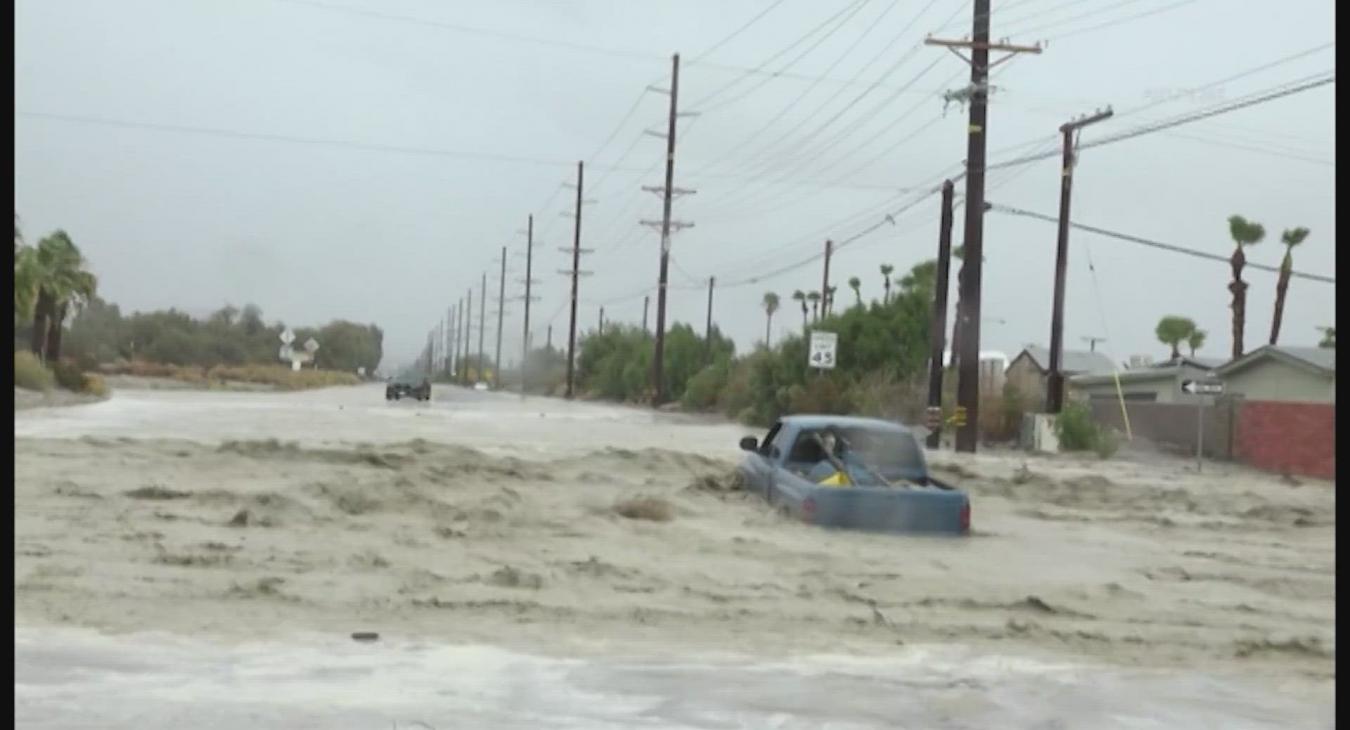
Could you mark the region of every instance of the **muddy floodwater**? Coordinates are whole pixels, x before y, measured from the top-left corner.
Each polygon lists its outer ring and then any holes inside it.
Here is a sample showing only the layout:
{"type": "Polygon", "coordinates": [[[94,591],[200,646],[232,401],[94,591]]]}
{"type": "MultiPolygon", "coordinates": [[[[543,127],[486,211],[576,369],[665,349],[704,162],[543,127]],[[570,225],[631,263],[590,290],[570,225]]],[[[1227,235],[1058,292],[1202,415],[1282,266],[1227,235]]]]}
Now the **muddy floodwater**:
{"type": "Polygon", "coordinates": [[[381,385],[293,394],[125,390],[98,404],[16,411],[15,521],[16,721],[20,727],[611,728],[992,728],[1333,728],[1335,485],[1309,480],[1296,483],[1227,465],[1195,466],[1172,457],[1034,458],[1012,453],[930,454],[930,462],[972,494],[974,534],[966,539],[912,538],[827,531],[781,519],[732,480],[738,438],[754,431],[713,419],[445,388],[429,403],[385,403],[381,385]],[[353,642],[352,632],[377,632],[376,641],[353,642]]]}

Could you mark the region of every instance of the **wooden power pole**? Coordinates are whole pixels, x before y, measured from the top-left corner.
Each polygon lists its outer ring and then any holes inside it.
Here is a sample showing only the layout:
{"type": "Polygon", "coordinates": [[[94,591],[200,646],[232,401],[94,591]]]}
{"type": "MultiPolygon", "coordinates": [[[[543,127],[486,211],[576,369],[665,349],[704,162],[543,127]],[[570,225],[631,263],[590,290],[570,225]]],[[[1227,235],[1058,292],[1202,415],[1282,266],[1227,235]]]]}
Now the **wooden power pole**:
{"type": "Polygon", "coordinates": [[[581,248],[582,205],[586,202],[583,198],[584,178],[584,162],[578,161],[577,168],[576,197],[574,219],[574,241],[571,249],[559,249],[572,254],[572,266],[570,272],[561,272],[571,277],[570,314],[567,357],[565,398],[572,399],[574,394],[576,330],[578,299],[578,280],[581,275],[591,273],[581,271],[579,267],[581,254],[590,252],[581,248]]]}
{"type": "Polygon", "coordinates": [[[965,271],[960,282],[961,311],[956,312],[961,324],[962,341],[953,344],[958,353],[958,385],[957,402],[963,419],[957,422],[956,451],[973,453],[977,450],[978,432],[980,323],[983,232],[987,128],[988,76],[990,68],[1020,52],[1040,53],[1040,46],[1018,46],[1005,43],[990,43],[991,0],[973,0],[973,29],[970,40],[942,40],[928,37],[926,44],[946,47],[967,62],[971,70],[970,84],[962,94],[969,98],[968,147],[967,151],[964,235],[965,239],[965,271]],[[989,63],[989,50],[1005,51],[1009,54],[993,64],[989,63]],[[970,49],[971,57],[967,60],[957,49],[970,49]]]}
{"type": "Polygon", "coordinates": [[[528,216],[527,233],[525,284],[523,323],[522,354],[520,377],[520,385],[522,398],[526,393],[527,389],[526,374],[530,349],[530,310],[532,295],[532,258],[533,236],[533,215],[528,216]]]}
{"type": "Polygon", "coordinates": [[[828,316],[828,311],[830,295],[829,278],[829,268],[833,250],[833,245],[831,240],[826,240],[825,245],[822,285],[821,289],[820,312],[820,318],[822,319],[828,316]]]}
{"type": "Polygon", "coordinates": [[[715,282],[715,277],[710,276],[708,286],[708,298],[705,331],[705,361],[710,364],[712,361],[712,323],[713,297],[715,282]]]}
{"type": "Polygon", "coordinates": [[[478,365],[476,373],[476,382],[483,382],[484,378],[483,374],[485,359],[486,285],[486,270],[482,275],[482,280],[480,290],[480,309],[479,340],[478,342],[479,346],[478,365]]]}
{"type": "Polygon", "coordinates": [[[1063,138],[1063,149],[1061,179],[1061,191],[1055,272],[1046,403],[1046,413],[1057,414],[1062,410],[1064,391],[1064,378],[1061,365],[1063,346],[1063,316],[1070,221],[1070,202],[1073,172],[1076,165],[1074,157],[1075,135],[1081,128],[1111,117],[1114,112],[1109,108],[1086,117],[1082,117],[1064,124],[1060,128],[1063,138]]]}
{"type": "Polygon", "coordinates": [[[501,250],[501,263],[499,285],[499,295],[498,316],[494,362],[494,389],[501,390],[501,354],[505,299],[504,292],[506,272],[507,249],[504,245],[501,250]]]}
{"type": "MultiPolygon", "coordinates": [[[[672,72],[671,87],[668,92],[670,99],[667,130],[664,136],[667,142],[664,187],[642,187],[647,192],[659,192],[663,199],[663,213],[661,221],[640,221],[644,225],[660,227],[661,239],[656,320],[656,335],[653,354],[652,377],[653,405],[661,405],[664,400],[664,348],[669,256],[671,245],[670,230],[691,227],[693,223],[684,223],[671,221],[672,198],[678,194],[689,194],[695,191],[674,188],[673,183],[677,118],[681,115],[678,111],[679,53],[672,56],[672,72]]],[[[659,133],[649,133],[655,136],[663,136],[659,133]]]]}
{"type": "Polygon", "coordinates": [[[930,410],[937,409],[938,418],[935,423],[930,423],[931,430],[927,440],[928,448],[939,448],[942,428],[940,414],[941,410],[945,353],[947,345],[945,337],[951,251],[951,234],[953,218],[953,197],[954,187],[951,180],[946,180],[942,186],[940,231],[935,282],[935,296],[932,316],[928,405],[930,410]]]}
{"type": "Polygon", "coordinates": [[[467,305],[465,325],[464,348],[464,362],[466,363],[462,380],[465,385],[469,385],[469,368],[467,364],[471,359],[470,349],[471,345],[472,323],[472,288],[469,288],[466,298],[467,305]]]}

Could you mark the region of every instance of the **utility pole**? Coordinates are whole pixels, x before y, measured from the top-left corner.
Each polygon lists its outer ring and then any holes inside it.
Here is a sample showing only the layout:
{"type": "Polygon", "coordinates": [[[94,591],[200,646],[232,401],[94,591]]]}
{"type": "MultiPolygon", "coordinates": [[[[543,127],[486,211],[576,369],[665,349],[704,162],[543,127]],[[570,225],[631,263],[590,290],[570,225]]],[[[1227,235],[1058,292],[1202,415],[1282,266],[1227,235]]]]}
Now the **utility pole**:
{"type": "Polygon", "coordinates": [[[483,374],[485,359],[485,320],[486,312],[486,270],[482,275],[482,280],[480,290],[480,311],[479,340],[478,342],[479,346],[478,365],[475,382],[483,382],[483,374]]]}
{"type": "Polygon", "coordinates": [[[550,350],[552,349],[552,326],[551,324],[547,326],[546,343],[546,348],[550,350]]]}
{"type": "MultiPolygon", "coordinates": [[[[470,288],[467,295],[466,331],[464,341],[464,359],[467,363],[470,359],[470,353],[472,329],[472,289],[470,288]]],[[[469,385],[469,369],[466,365],[464,372],[463,381],[465,385],[469,385]]]]}
{"type": "Polygon", "coordinates": [[[1090,352],[1095,352],[1095,345],[1099,342],[1105,342],[1107,338],[1099,337],[1088,336],[1082,338],[1082,340],[1088,342],[1090,346],[1090,352]]]}
{"type": "Polygon", "coordinates": [[[951,234],[953,219],[953,197],[954,187],[951,180],[946,180],[942,187],[940,228],[931,337],[928,406],[931,412],[935,409],[938,416],[935,423],[930,423],[931,430],[926,443],[929,448],[939,448],[941,440],[941,410],[945,352],[947,347],[946,338],[947,303],[951,253],[951,234]]]}
{"type": "Polygon", "coordinates": [[[496,344],[494,360],[494,389],[501,390],[501,353],[505,298],[504,293],[506,271],[507,249],[504,245],[501,250],[501,266],[499,284],[499,300],[496,344]]]}
{"type": "Polygon", "coordinates": [[[523,350],[520,373],[520,384],[522,399],[526,393],[527,388],[526,373],[528,362],[530,343],[530,313],[532,277],[533,216],[529,214],[527,228],[526,267],[525,277],[524,314],[522,349],[523,350]]]}
{"type": "Polygon", "coordinates": [[[956,451],[973,453],[977,450],[978,428],[980,322],[983,230],[987,128],[988,74],[992,66],[1007,60],[1017,53],[1040,53],[1040,46],[1018,46],[1005,43],[989,43],[991,0],[973,0],[973,30],[970,40],[943,40],[927,38],[925,44],[946,47],[967,62],[971,69],[971,80],[966,92],[969,98],[968,143],[966,165],[965,224],[965,271],[960,283],[962,310],[956,314],[962,325],[962,341],[953,345],[959,352],[957,402],[963,416],[956,433],[956,451]],[[1009,53],[993,64],[989,63],[990,49],[1009,53]],[[957,48],[971,49],[971,57],[966,59],[957,48]]]}
{"type": "Polygon", "coordinates": [[[708,295],[707,316],[705,328],[705,360],[708,364],[712,362],[712,340],[711,340],[713,297],[715,277],[709,276],[708,295]]]}
{"type": "Polygon", "coordinates": [[[644,296],[643,303],[643,307],[642,326],[644,334],[648,334],[648,313],[650,296],[644,296]]]}
{"type": "Polygon", "coordinates": [[[603,335],[604,331],[605,318],[604,315],[604,308],[602,305],[599,309],[598,322],[598,334],[603,335]]]}
{"type": "Polygon", "coordinates": [[[458,380],[464,367],[460,346],[463,333],[464,306],[463,299],[459,299],[456,305],[456,323],[454,343],[454,357],[455,361],[452,376],[452,382],[458,380]]]}
{"type": "MultiPolygon", "coordinates": [[[[578,280],[581,275],[590,273],[579,270],[580,256],[584,250],[580,247],[581,236],[582,214],[583,198],[584,176],[584,162],[577,162],[577,172],[574,235],[574,242],[571,249],[559,249],[572,254],[572,267],[570,272],[560,272],[571,277],[570,317],[567,356],[566,381],[565,398],[572,399],[574,395],[576,328],[578,297],[578,280]]],[[[589,253],[589,249],[583,252],[589,253]]]]}
{"type": "MultiPolygon", "coordinates": [[[[674,188],[673,180],[677,117],[682,116],[678,111],[679,53],[672,56],[672,75],[670,90],[652,89],[668,93],[670,98],[667,130],[664,136],[667,142],[664,187],[642,187],[643,191],[659,192],[663,199],[663,215],[659,224],[661,232],[661,244],[657,298],[656,333],[653,356],[652,375],[653,405],[658,407],[664,400],[664,343],[669,256],[671,244],[670,238],[671,230],[692,227],[692,223],[680,223],[671,220],[672,198],[678,194],[691,194],[696,191],[674,188]]],[[[645,220],[641,224],[655,227],[659,223],[645,220]]],[[[653,136],[663,136],[659,133],[647,131],[653,136]]]]}
{"type": "Polygon", "coordinates": [[[1070,201],[1073,171],[1076,165],[1074,157],[1075,138],[1078,131],[1086,126],[1110,118],[1114,113],[1109,107],[1104,111],[1096,111],[1093,115],[1076,119],[1059,127],[1063,137],[1063,154],[1061,176],[1061,192],[1055,274],[1047,387],[1046,412],[1052,414],[1060,413],[1063,404],[1064,380],[1061,364],[1063,345],[1063,315],[1068,248],[1070,213],[1070,201]]]}
{"type": "Polygon", "coordinates": [[[831,239],[825,242],[825,249],[820,308],[821,319],[828,315],[829,299],[829,268],[833,247],[831,239]]]}

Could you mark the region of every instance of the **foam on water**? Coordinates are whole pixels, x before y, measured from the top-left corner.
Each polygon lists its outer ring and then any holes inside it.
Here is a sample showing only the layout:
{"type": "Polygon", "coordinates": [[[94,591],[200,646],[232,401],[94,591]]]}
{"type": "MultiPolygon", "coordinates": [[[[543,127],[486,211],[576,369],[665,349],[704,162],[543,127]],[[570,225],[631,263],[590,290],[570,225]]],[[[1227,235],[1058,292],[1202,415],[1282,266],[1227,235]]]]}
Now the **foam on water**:
{"type": "Polygon", "coordinates": [[[544,657],[481,646],[429,645],[395,639],[360,645],[345,638],[305,637],[286,644],[220,645],[164,634],[112,637],[81,630],[16,628],[16,725],[32,728],[164,728],[303,727],[346,728],[430,727],[521,728],[1080,728],[1132,730],[1138,728],[1332,728],[1330,691],[1321,699],[1282,694],[1276,683],[1258,687],[1231,679],[1187,673],[1140,672],[975,653],[956,647],[912,647],[883,658],[818,656],[766,663],[728,656],[661,659],[544,657]]]}

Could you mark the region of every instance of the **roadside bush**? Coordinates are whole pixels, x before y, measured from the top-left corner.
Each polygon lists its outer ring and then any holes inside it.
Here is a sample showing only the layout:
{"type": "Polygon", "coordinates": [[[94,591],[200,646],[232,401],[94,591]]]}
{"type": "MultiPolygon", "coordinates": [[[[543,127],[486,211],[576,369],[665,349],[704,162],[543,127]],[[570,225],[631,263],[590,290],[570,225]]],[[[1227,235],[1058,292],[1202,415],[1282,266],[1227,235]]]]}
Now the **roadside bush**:
{"type": "Polygon", "coordinates": [[[730,363],[723,361],[706,367],[689,380],[680,404],[687,410],[698,411],[711,410],[717,406],[721,395],[726,386],[730,372],[730,363]]]}
{"type": "Polygon", "coordinates": [[[56,384],[63,389],[73,392],[84,392],[85,384],[85,376],[78,366],[72,362],[65,361],[52,364],[52,370],[56,384]]]}
{"type": "Polygon", "coordinates": [[[83,388],[83,392],[100,398],[107,398],[110,392],[105,380],[101,376],[94,374],[85,374],[83,388]]]}
{"type": "Polygon", "coordinates": [[[37,357],[28,351],[17,351],[14,358],[15,386],[26,389],[45,392],[51,390],[55,383],[55,379],[52,373],[44,367],[37,357]]]}
{"type": "Polygon", "coordinates": [[[1103,458],[1114,455],[1119,443],[1110,431],[1099,426],[1095,421],[1089,407],[1085,403],[1072,402],[1065,404],[1055,422],[1055,428],[1061,449],[1068,451],[1094,451],[1103,458]]]}

